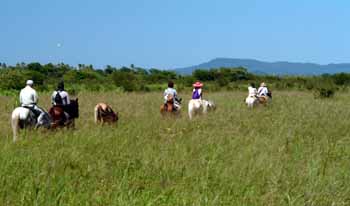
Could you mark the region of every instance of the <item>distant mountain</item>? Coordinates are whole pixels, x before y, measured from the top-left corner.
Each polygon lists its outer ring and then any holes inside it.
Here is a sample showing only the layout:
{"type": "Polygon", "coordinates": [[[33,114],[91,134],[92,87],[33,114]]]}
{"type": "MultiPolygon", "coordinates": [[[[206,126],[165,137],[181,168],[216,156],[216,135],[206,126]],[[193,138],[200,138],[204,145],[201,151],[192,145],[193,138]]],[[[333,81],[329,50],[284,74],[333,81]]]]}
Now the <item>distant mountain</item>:
{"type": "Polygon", "coordinates": [[[225,67],[244,67],[248,69],[248,71],[257,74],[265,74],[288,75],[317,75],[327,73],[331,74],[335,73],[346,72],[350,72],[350,63],[338,64],[333,64],[323,65],[312,63],[294,63],[282,61],[280,62],[267,62],[250,59],[223,58],[222,58],[217,58],[208,62],[197,65],[184,68],[175,69],[176,72],[180,74],[191,74],[194,70],[199,69],[207,69],[225,67]]]}

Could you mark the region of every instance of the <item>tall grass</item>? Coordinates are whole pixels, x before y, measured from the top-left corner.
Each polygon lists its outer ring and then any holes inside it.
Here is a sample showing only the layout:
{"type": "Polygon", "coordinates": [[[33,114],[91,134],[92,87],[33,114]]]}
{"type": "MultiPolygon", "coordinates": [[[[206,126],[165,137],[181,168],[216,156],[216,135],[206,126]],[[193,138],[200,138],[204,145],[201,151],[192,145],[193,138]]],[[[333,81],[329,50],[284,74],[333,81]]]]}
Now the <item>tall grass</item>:
{"type": "MultiPolygon", "coordinates": [[[[250,205],[350,205],[350,120],[350,107],[348,94],[338,94],[332,99],[314,99],[311,93],[275,91],[272,105],[249,110],[244,104],[245,93],[233,92],[209,93],[206,97],[215,101],[219,107],[215,112],[189,121],[186,112],[189,94],[185,94],[182,116],[176,119],[162,118],[159,113],[159,106],[162,101],[161,94],[155,93],[140,94],[80,93],[80,117],[77,121],[76,130],[40,131],[29,131],[23,132],[19,142],[13,145],[9,119],[16,100],[9,97],[0,97],[0,128],[0,205],[250,205]],[[101,101],[109,103],[120,115],[120,120],[117,126],[94,126],[93,121],[93,108],[96,103],[101,101]]],[[[41,96],[41,102],[45,109],[49,107],[49,96],[41,96]]]]}

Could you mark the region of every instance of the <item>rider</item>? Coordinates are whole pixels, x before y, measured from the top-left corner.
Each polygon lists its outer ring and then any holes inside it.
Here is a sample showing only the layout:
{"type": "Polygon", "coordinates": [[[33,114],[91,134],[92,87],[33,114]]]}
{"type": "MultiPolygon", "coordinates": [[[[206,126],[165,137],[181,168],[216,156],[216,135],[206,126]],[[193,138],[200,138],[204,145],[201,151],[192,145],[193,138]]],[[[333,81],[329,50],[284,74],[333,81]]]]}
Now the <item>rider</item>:
{"type": "MultiPolygon", "coordinates": [[[[37,106],[38,101],[38,97],[37,93],[33,88],[33,84],[34,84],[33,80],[27,80],[26,83],[26,87],[21,90],[20,93],[20,103],[22,107],[30,109],[33,113],[35,117],[36,120],[38,120],[41,115],[44,115],[44,110],[37,106]]],[[[39,122],[37,121],[36,121],[37,123],[39,122]]]]}
{"type": "Polygon", "coordinates": [[[258,91],[257,90],[254,83],[250,83],[249,87],[248,88],[248,97],[257,98],[258,91]]]}
{"type": "Polygon", "coordinates": [[[70,104],[70,100],[68,92],[65,91],[64,86],[64,82],[62,81],[60,81],[57,86],[57,88],[53,93],[51,98],[52,102],[52,105],[60,107],[64,110],[65,118],[67,119],[69,118],[69,114],[66,111],[66,106],[70,104]]]}
{"type": "Polygon", "coordinates": [[[168,95],[172,95],[173,96],[173,100],[174,108],[175,110],[179,110],[180,108],[180,106],[181,98],[178,98],[176,89],[174,89],[174,83],[173,81],[169,81],[168,84],[168,88],[164,91],[163,95],[164,99],[164,103],[165,107],[168,100],[168,95]]]}
{"type": "Polygon", "coordinates": [[[202,98],[202,90],[203,84],[200,82],[198,81],[194,83],[193,86],[194,87],[192,95],[192,99],[197,99],[201,100],[202,98]]]}
{"type": "Polygon", "coordinates": [[[269,92],[265,83],[263,82],[262,82],[258,90],[258,95],[259,97],[263,96],[267,97],[269,96],[268,94],[269,92]]]}

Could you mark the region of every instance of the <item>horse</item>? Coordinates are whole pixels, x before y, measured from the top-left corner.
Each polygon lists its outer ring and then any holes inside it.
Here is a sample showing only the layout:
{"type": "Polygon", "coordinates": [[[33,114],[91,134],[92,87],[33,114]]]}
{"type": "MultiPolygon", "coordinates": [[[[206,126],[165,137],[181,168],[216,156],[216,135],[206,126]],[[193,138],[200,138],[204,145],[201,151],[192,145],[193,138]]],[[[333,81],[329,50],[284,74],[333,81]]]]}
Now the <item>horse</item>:
{"type": "Polygon", "coordinates": [[[70,104],[68,105],[56,105],[50,108],[49,113],[52,119],[52,128],[63,127],[67,126],[68,127],[74,127],[75,122],[74,120],[79,117],[79,109],[78,98],[74,99],[76,100],[70,100],[70,104]],[[65,113],[65,111],[68,115],[68,118],[65,113]]]}
{"type": "Polygon", "coordinates": [[[51,119],[48,113],[46,112],[40,114],[38,118],[35,118],[35,116],[33,112],[28,108],[22,107],[18,107],[13,110],[11,117],[11,124],[13,132],[13,142],[17,141],[19,129],[32,128],[37,128],[42,127],[48,129],[51,127],[51,119]]]}
{"type": "Polygon", "coordinates": [[[189,102],[188,107],[188,111],[189,119],[191,119],[197,114],[205,114],[209,111],[217,109],[216,108],[216,106],[214,102],[212,101],[197,99],[191,99],[189,102]]]}
{"type": "Polygon", "coordinates": [[[269,92],[268,96],[260,96],[256,97],[248,96],[245,101],[248,107],[249,108],[253,108],[255,106],[260,105],[258,104],[265,106],[270,102],[272,98],[272,94],[270,93],[269,92]]]}
{"type": "Polygon", "coordinates": [[[246,105],[247,103],[248,108],[252,108],[258,104],[259,104],[259,100],[258,97],[248,96],[245,100],[246,105]]]}
{"type": "Polygon", "coordinates": [[[95,106],[94,111],[94,120],[96,124],[98,123],[102,123],[102,124],[106,123],[110,123],[110,124],[118,121],[118,113],[115,113],[110,106],[104,103],[99,103],[95,106]]]}
{"type": "Polygon", "coordinates": [[[163,116],[167,114],[173,114],[177,115],[180,114],[181,106],[180,108],[181,100],[180,98],[178,101],[178,103],[175,103],[173,95],[169,95],[168,94],[166,103],[161,105],[160,108],[160,112],[163,116]],[[175,104],[177,104],[177,109],[175,109],[175,104]]]}

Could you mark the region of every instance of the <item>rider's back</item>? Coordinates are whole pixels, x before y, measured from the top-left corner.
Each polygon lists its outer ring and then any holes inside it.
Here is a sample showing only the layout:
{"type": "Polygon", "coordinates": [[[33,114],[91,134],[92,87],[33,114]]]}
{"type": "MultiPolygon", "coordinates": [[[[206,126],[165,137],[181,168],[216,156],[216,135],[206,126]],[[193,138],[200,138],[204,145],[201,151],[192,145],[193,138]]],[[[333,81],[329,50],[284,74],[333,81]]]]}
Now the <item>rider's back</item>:
{"type": "Polygon", "coordinates": [[[29,106],[29,107],[34,105],[37,104],[37,100],[38,100],[37,94],[35,90],[29,86],[27,86],[21,90],[20,95],[20,102],[22,106],[29,106]]]}
{"type": "Polygon", "coordinates": [[[175,89],[173,88],[167,88],[164,92],[164,97],[165,99],[168,95],[172,95],[175,99],[177,97],[177,93],[175,89]]]}
{"type": "Polygon", "coordinates": [[[257,94],[258,93],[256,88],[250,86],[249,88],[248,86],[248,94],[249,92],[248,96],[253,97],[255,97],[257,94]]]}
{"type": "Polygon", "coordinates": [[[52,95],[52,104],[55,105],[63,105],[63,106],[71,104],[70,103],[70,101],[68,93],[65,91],[54,91],[52,95]]]}
{"type": "Polygon", "coordinates": [[[259,95],[262,96],[267,96],[268,92],[268,91],[267,87],[259,87],[258,92],[259,95]]]}

